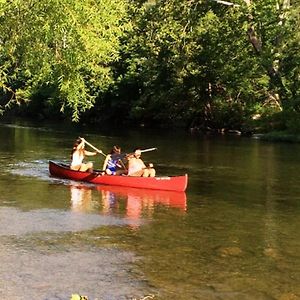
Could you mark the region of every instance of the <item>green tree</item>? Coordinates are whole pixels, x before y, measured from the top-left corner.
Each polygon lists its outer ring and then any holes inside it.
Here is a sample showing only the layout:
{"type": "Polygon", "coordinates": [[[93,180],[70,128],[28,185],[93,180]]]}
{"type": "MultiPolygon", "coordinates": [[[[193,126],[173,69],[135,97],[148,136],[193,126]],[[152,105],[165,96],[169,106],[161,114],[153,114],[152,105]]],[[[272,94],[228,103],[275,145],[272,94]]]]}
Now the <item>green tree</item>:
{"type": "Polygon", "coordinates": [[[181,121],[200,126],[219,128],[239,128],[255,114],[271,110],[275,112],[282,109],[281,101],[284,97],[287,104],[292,95],[297,95],[298,86],[295,81],[299,81],[296,51],[298,45],[296,28],[299,23],[295,13],[298,5],[287,6],[286,4],[271,0],[267,1],[257,1],[253,4],[241,1],[235,5],[223,5],[222,1],[180,1],[176,0],[158,1],[139,1],[134,16],[134,32],[128,38],[123,49],[123,56],[120,77],[121,87],[123,82],[135,84],[136,96],[131,98],[130,117],[139,121],[177,122],[181,121]],[[287,63],[292,54],[293,73],[290,73],[287,63]],[[293,79],[287,74],[294,74],[293,79]],[[289,48],[295,51],[289,52],[289,48]]]}
{"type": "Polygon", "coordinates": [[[76,0],[54,0],[44,1],[0,0],[0,85],[2,89],[2,109],[11,104],[31,100],[46,107],[54,106],[76,121],[82,116],[89,119],[112,119],[154,124],[183,125],[222,129],[239,129],[252,120],[253,116],[288,112],[287,117],[300,112],[299,69],[299,2],[290,0],[239,0],[235,3],[215,0],[200,1],[162,0],[138,0],[127,2],[123,0],[82,1],[76,0]]]}
{"type": "Polygon", "coordinates": [[[36,95],[45,98],[38,101],[44,101],[49,106],[54,105],[60,107],[62,112],[71,113],[73,120],[78,120],[80,113],[92,107],[98,94],[106,90],[112,81],[111,62],[118,60],[119,56],[119,39],[124,33],[127,24],[127,4],[125,0],[102,0],[90,1],[68,0],[15,0],[9,1],[1,0],[0,5],[0,85],[3,90],[3,98],[2,109],[16,103],[20,103],[28,101],[36,95]]]}
{"type": "Polygon", "coordinates": [[[268,77],[269,86],[268,87],[268,95],[263,104],[268,107],[273,106],[274,117],[271,114],[271,118],[276,119],[276,124],[281,119],[279,126],[283,129],[293,128],[294,132],[296,127],[300,130],[299,114],[300,74],[299,51],[300,41],[298,29],[300,24],[299,13],[300,3],[296,1],[283,0],[279,1],[270,0],[268,1],[262,1],[248,2],[248,11],[249,15],[248,30],[249,39],[258,58],[260,66],[265,70],[268,77]]]}

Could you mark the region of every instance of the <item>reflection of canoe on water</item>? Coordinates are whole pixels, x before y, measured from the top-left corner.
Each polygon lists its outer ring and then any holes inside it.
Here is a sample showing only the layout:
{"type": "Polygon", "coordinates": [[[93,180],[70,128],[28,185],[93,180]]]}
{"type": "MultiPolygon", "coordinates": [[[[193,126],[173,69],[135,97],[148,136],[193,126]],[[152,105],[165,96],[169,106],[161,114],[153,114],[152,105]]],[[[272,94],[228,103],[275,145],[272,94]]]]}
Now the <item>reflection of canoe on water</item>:
{"type": "Polygon", "coordinates": [[[166,206],[179,208],[186,211],[186,196],[185,192],[168,191],[160,190],[141,189],[112,186],[97,186],[97,190],[103,193],[107,192],[113,194],[117,196],[126,197],[128,202],[133,200],[133,199],[140,202],[141,204],[143,203],[146,205],[156,205],[161,204],[166,206]]]}
{"type": "Polygon", "coordinates": [[[156,210],[166,206],[168,209],[174,209],[181,214],[179,215],[185,214],[187,208],[185,192],[180,192],[144,189],[139,189],[113,186],[95,185],[86,185],[82,183],[74,183],[70,184],[71,206],[72,211],[79,212],[97,212],[103,215],[116,217],[116,215],[120,217],[124,215],[124,219],[131,228],[138,228],[143,220],[147,219],[151,219],[156,210]]]}
{"type": "Polygon", "coordinates": [[[49,170],[51,175],[55,177],[64,178],[74,180],[87,182],[95,184],[112,185],[117,186],[121,186],[146,189],[162,190],[175,191],[185,191],[187,186],[188,178],[187,174],[180,176],[169,176],[148,178],[140,177],[120,176],[116,176],[102,175],[98,172],[84,172],[71,170],[68,165],[61,163],[57,163],[49,160],[49,170]]]}

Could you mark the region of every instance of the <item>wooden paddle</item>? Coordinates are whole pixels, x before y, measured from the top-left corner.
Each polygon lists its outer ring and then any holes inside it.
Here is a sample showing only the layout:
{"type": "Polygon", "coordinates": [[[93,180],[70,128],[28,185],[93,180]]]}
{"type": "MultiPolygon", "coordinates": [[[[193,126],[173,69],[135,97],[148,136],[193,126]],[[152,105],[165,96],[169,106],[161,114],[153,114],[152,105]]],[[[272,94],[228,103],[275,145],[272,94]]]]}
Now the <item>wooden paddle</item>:
{"type": "Polygon", "coordinates": [[[98,149],[83,138],[79,137],[81,140],[84,140],[84,142],[99,153],[106,157],[106,154],[103,153],[103,151],[98,149]]]}
{"type": "Polygon", "coordinates": [[[142,150],[141,149],[142,154],[143,152],[147,152],[157,150],[157,148],[153,147],[155,148],[150,148],[142,150]]]}
{"type": "MultiPolygon", "coordinates": [[[[134,155],[134,152],[130,153],[119,153],[111,154],[112,159],[117,160],[117,159],[121,160],[125,158],[126,156],[130,156],[134,155]]],[[[150,148],[146,149],[140,151],[143,153],[144,152],[154,151],[152,150],[157,150],[157,148],[150,148]]]]}

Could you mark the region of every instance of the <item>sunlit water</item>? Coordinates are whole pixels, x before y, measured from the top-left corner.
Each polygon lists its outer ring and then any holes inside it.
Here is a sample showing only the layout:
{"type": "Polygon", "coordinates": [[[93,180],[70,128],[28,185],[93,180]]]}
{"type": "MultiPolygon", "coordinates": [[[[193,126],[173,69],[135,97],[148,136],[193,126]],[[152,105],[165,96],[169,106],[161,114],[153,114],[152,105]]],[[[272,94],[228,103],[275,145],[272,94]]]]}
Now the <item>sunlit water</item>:
{"type": "MultiPolygon", "coordinates": [[[[300,144],[272,144],[249,138],[235,137],[205,137],[178,132],[120,131],[98,132],[82,128],[66,128],[62,129],[44,125],[30,125],[2,124],[0,128],[0,161],[2,167],[0,171],[0,299],[68,299],[75,293],[86,295],[91,299],[140,299],[148,295],[157,299],[278,299],[283,300],[300,299],[300,191],[299,182],[300,144]],[[54,160],[68,162],[73,141],[78,136],[83,136],[90,142],[107,153],[114,144],[121,145],[125,152],[131,152],[137,145],[143,148],[158,147],[157,151],[143,154],[144,159],[155,164],[158,174],[165,175],[189,174],[189,185],[186,193],[178,193],[97,186],[49,177],[48,160],[54,160]]],[[[96,167],[101,168],[104,157],[98,156],[93,160],[96,167]]]]}

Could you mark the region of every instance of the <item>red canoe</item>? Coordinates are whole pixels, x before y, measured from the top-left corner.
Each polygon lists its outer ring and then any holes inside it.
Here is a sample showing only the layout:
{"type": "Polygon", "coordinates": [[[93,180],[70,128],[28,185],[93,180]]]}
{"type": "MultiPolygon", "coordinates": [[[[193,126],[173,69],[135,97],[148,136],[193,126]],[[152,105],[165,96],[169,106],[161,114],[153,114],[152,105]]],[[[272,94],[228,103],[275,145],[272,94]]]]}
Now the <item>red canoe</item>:
{"type": "Polygon", "coordinates": [[[96,171],[94,172],[84,172],[71,170],[68,165],[61,163],[57,163],[49,160],[49,171],[52,176],[56,177],[97,184],[120,186],[161,190],[178,191],[185,191],[187,187],[188,179],[187,174],[180,176],[174,176],[152,177],[154,178],[146,177],[147,178],[142,177],[120,176],[101,175],[101,173],[96,171]]]}

